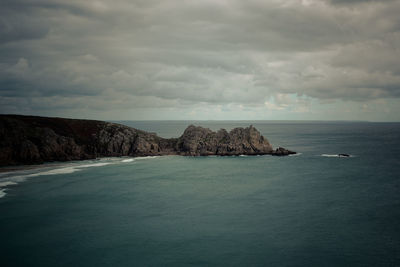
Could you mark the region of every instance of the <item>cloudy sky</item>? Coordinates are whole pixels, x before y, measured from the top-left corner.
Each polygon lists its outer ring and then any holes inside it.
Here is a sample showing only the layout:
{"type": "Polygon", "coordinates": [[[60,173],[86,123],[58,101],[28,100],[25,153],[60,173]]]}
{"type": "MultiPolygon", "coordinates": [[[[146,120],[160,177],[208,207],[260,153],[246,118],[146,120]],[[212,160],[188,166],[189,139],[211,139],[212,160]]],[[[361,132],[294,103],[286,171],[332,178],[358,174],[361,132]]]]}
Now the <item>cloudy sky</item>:
{"type": "Polygon", "coordinates": [[[0,113],[10,113],[112,120],[165,119],[207,119],[268,120],[272,119],[400,121],[400,1],[324,0],[132,0],[123,1],[115,0],[86,1],[80,0],[0,0],[0,113]]]}

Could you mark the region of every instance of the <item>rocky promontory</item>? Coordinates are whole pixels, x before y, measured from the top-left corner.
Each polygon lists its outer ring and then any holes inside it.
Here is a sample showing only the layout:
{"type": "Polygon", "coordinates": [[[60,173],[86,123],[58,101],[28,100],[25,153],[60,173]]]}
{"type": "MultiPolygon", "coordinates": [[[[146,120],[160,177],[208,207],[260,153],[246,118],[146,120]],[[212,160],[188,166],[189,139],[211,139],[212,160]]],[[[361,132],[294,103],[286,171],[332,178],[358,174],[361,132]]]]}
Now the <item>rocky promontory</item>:
{"type": "Polygon", "coordinates": [[[189,156],[198,156],[219,155],[223,156],[234,155],[263,155],[268,154],[282,156],[296,153],[283,148],[273,149],[267,139],[263,137],[257,129],[252,126],[245,128],[235,128],[229,132],[224,129],[215,132],[207,128],[192,125],[188,126],[180,138],[165,139],[154,134],[119,124],[101,121],[14,115],[0,115],[0,166],[24,164],[37,164],[45,162],[91,159],[99,157],[130,156],[178,155],[189,156]]]}

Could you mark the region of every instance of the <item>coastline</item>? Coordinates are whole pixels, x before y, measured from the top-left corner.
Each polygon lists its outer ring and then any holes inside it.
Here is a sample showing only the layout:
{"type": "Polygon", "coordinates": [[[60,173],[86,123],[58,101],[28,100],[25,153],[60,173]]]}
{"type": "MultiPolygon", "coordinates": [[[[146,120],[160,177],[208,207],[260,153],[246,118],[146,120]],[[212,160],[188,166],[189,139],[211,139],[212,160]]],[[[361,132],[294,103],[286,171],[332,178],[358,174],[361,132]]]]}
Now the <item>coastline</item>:
{"type": "Polygon", "coordinates": [[[218,155],[222,156],[247,155],[265,155],[286,156],[297,153],[281,147],[274,149],[267,139],[253,126],[235,128],[229,131],[222,129],[214,131],[208,128],[192,125],[187,126],[182,135],[177,138],[162,138],[155,134],[127,126],[103,121],[85,120],[15,115],[0,115],[0,166],[33,165],[49,162],[59,162],[94,159],[102,157],[143,156],[177,155],[188,156],[203,156],[218,155]]]}

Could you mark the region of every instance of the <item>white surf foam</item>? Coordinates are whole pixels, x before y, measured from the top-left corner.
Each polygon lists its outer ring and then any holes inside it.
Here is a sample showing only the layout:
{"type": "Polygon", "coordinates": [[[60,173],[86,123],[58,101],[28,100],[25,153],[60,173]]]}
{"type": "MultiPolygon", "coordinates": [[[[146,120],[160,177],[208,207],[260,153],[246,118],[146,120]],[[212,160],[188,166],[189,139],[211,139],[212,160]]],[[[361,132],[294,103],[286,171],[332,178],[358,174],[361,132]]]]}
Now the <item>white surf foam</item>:
{"type": "Polygon", "coordinates": [[[110,164],[112,164],[108,162],[105,162],[101,163],[95,163],[91,164],[79,165],[75,167],[77,168],[81,168],[96,167],[105,166],[110,164]]]}
{"type": "Polygon", "coordinates": [[[288,156],[292,157],[295,156],[299,156],[303,154],[301,153],[297,153],[295,154],[291,154],[288,156]]]}
{"type": "Polygon", "coordinates": [[[6,195],[5,190],[6,189],[0,189],[0,198],[4,197],[6,195]]]}
{"type": "Polygon", "coordinates": [[[133,159],[125,159],[120,162],[126,163],[135,161],[133,160],[135,159],[133,159]]]}
{"type": "Polygon", "coordinates": [[[79,170],[75,167],[64,167],[66,168],[62,168],[50,170],[42,172],[31,174],[26,177],[33,177],[45,175],[51,175],[66,174],[73,173],[79,170]]]}
{"type": "Polygon", "coordinates": [[[11,181],[4,181],[0,182],[0,188],[5,187],[11,185],[15,185],[18,183],[11,181]]]}
{"type": "Polygon", "coordinates": [[[140,160],[147,159],[151,159],[158,158],[161,156],[148,156],[144,157],[135,157],[135,159],[140,160]]]}
{"type": "MultiPolygon", "coordinates": [[[[335,154],[321,154],[322,157],[333,157],[348,158],[346,157],[348,156],[341,156],[343,155],[335,154]]],[[[354,156],[350,155],[348,157],[353,157],[354,156]]]]}
{"type": "Polygon", "coordinates": [[[101,163],[79,164],[73,163],[68,166],[64,166],[60,168],[48,169],[50,167],[44,167],[47,169],[45,170],[34,173],[27,174],[2,177],[0,180],[0,198],[6,195],[4,188],[11,185],[15,185],[26,180],[26,179],[34,177],[51,175],[70,174],[81,170],[85,168],[105,166],[111,164],[110,162],[99,162],[101,163]]]}

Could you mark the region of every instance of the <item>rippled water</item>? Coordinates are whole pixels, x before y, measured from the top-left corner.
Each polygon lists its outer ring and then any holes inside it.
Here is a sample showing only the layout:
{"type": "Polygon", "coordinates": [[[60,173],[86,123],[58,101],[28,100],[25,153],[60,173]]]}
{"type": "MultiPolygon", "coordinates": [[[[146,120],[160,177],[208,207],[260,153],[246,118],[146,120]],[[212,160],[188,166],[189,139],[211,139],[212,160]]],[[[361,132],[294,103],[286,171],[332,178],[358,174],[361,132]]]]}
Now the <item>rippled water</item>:
{"type": "MultiPolygon", "coordinates": [[[[49,164],[41,168],[0,174],[0,234],[1,238],[0,251],[2,265],[7,266],[271,266],[400,266],[400,124],[370,123],[252,123],[268,138],[274,147],[279,145],[302,153],[291,157],[254,156],[248,157],[182,157],[176,156],[141,158],[117,158],[78,162],[49,164]],[[335,157],[338,153],[351,154],[349,158],[335,157]]],[[[157,133],[165,137],[179,136],[190,122],[125,122],[132,126],[157,133]]],[[[195,122],[213,129],[247,126],[252,122],[195,122]]]]}

